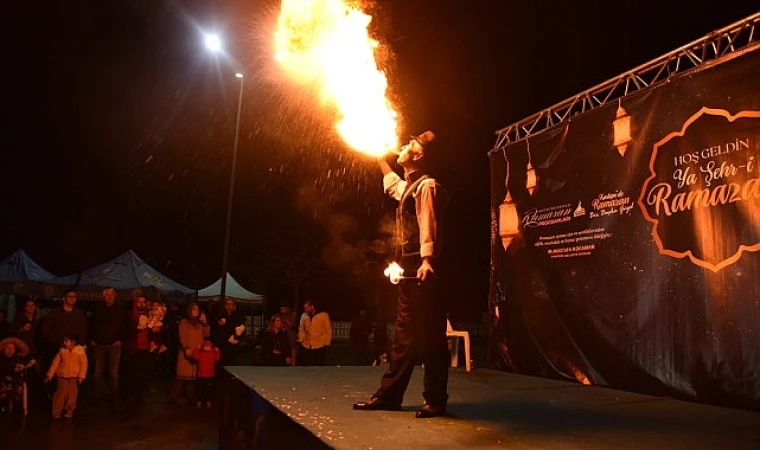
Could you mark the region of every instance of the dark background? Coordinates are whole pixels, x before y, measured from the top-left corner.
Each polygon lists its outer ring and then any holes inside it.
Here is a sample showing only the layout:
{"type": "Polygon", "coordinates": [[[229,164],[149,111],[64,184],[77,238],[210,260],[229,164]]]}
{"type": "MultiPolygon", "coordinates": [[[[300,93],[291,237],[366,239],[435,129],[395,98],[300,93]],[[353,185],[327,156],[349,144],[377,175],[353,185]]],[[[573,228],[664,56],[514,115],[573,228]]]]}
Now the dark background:
{"type": "MultiPolygon", "coordinates": [[[[301,294],[315,296],[330,313],[349,315],[378,292],[376,275],[387,261],[387,231],[394,205],[382,197],[379,172],[371,159],[352,153],[339,141],[317,106],[276,69],[271,38],[280,3],[273,1],[229,1],[113,0],[109,1],[15,2],[4,5],[0,177],[1,212],[0,259],[21,247],[48,270],[63,275],[100,264],[131,248],[167,277],[199,289],[219,277],[238,85],[232,73],[239,68],[246,73],[229,270],[242,282],[276,303],[291,303],[294,289],[281,278],[283,260],[302,262],[310,277],[301,294]],[[203,47],[201,32],[212,29],[222,33],[230,59],[211,57],[203,47]]],[[[373,32],[390,47],[389,76],[394,98],[403,117],[404,134],[434,128],[441,142],[434,168],[452,197],[451,254],[461,275],[449,280],[455,318],[474,321],[487,307],[489,244],[488,150],[493,146],[495,130],[757,11],[757,2],[688,1],[544,2],[396,0],[375,2],[373,32]]]]}

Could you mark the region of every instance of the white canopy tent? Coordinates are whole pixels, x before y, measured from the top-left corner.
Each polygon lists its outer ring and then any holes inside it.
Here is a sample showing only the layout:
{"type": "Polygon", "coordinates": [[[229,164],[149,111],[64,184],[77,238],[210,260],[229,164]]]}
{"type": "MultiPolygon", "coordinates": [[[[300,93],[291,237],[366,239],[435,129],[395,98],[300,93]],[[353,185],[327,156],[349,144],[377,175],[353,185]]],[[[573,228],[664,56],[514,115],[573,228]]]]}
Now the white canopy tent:
{"type": "MultiPolygon", "coordinates": [[[[232,298],[237,302],[241,303],[258,304],[263,304],[263,296],[250,291],[241,286],[228,272],[226,275],[226,290],[225,295],[232,298]]],[[[221,289],[221,277],[212,284],[198,291],[198,299],[216,301],[220,299],[221,289]]]]}

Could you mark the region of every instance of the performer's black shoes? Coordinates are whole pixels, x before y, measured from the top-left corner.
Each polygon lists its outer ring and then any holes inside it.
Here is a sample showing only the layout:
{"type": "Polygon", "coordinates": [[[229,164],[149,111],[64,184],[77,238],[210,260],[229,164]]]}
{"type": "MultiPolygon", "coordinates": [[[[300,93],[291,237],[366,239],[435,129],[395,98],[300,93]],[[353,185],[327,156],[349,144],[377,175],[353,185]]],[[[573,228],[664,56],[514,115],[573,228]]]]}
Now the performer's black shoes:
{"type": "Polygon", "coordinates": [[[446,415],[446,408],[438,408],[428,404],[424,404],[418,412],[417,410],[415,417],[424,419],[425,418],[432,418],[446,415]]]}
{"type": "Polygon", "coordinates": [[[378,410],[389,411],[401,411],[401,405],[394,403],[388,403],[381,400],[379,398],[373,397],[369,401],[363,402],[358,402],[353,404],[353,410],[370,411],[378,410]]]}

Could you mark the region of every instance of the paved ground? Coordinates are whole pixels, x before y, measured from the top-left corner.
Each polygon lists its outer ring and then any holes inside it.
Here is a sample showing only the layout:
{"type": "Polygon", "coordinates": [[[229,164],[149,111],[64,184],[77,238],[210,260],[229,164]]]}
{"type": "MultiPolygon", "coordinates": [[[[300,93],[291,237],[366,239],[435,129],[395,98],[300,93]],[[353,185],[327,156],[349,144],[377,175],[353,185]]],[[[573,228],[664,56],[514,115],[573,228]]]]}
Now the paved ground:
{"type": "MultiPolygon", "coordinates": [[[[0,415],[0,450],[107,450],[159,449],[186,450],[209,450],[217,448],[219,419],[218,408],[204,409],[182,406],[169,406],[166,395],[169,379],[157,379],[154,390],[145,405],[125,404],[119,407],[110,407],[105,404],[95,404],[86,397],[82,398],[74,419],[51,420],[48,406],[33,405],[30,415],[24,419],[18,416],[0,415]]],[[[334,346],[328,356],[328,364],[351,364],[353,356],[350,346],[334,346]]],[[[248,364],[252,362],[250,352],[241,352],[239,364],[248,364]]]]}
{"type": "Polygon", "coordinates": [[[163,392],[155,392],[146,404],[113,407],[103,404],[96,405],[86,402],[78,409],[74,418],[53,420],[46,412],[38,410],[25,418],[6,416],[0,417],[0,447],[4,450],[67,450],[112,449],[121,450],[144,449],[210,450],[217,448],[218,421],[219,414],[217,408],[197,409],[193,407],[168,405],[163,392]]]}

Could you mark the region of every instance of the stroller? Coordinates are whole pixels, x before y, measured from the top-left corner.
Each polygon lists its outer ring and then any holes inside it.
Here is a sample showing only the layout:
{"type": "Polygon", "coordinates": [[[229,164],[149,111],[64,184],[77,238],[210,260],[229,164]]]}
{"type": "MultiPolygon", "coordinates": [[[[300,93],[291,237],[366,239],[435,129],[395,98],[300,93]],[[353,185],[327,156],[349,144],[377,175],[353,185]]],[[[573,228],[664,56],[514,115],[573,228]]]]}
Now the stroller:
{"type": "Polygon", "coordinates": [[[0,377],[0,412],[12,412],[18,409],[25,417],[28,412],[28,396],[26,378],[26,369],[19,371],[13,370],[17,364],[24,364],[25,359],[28,354],[28,347],[24,342],[16,338],[5,338],[0,343],[0,355],[3,365],[7,366],[0,377]],[[5,349],[10,345],[14,345],[16,349],[16,353],[10,358],[5,355],[5,349]]]}

